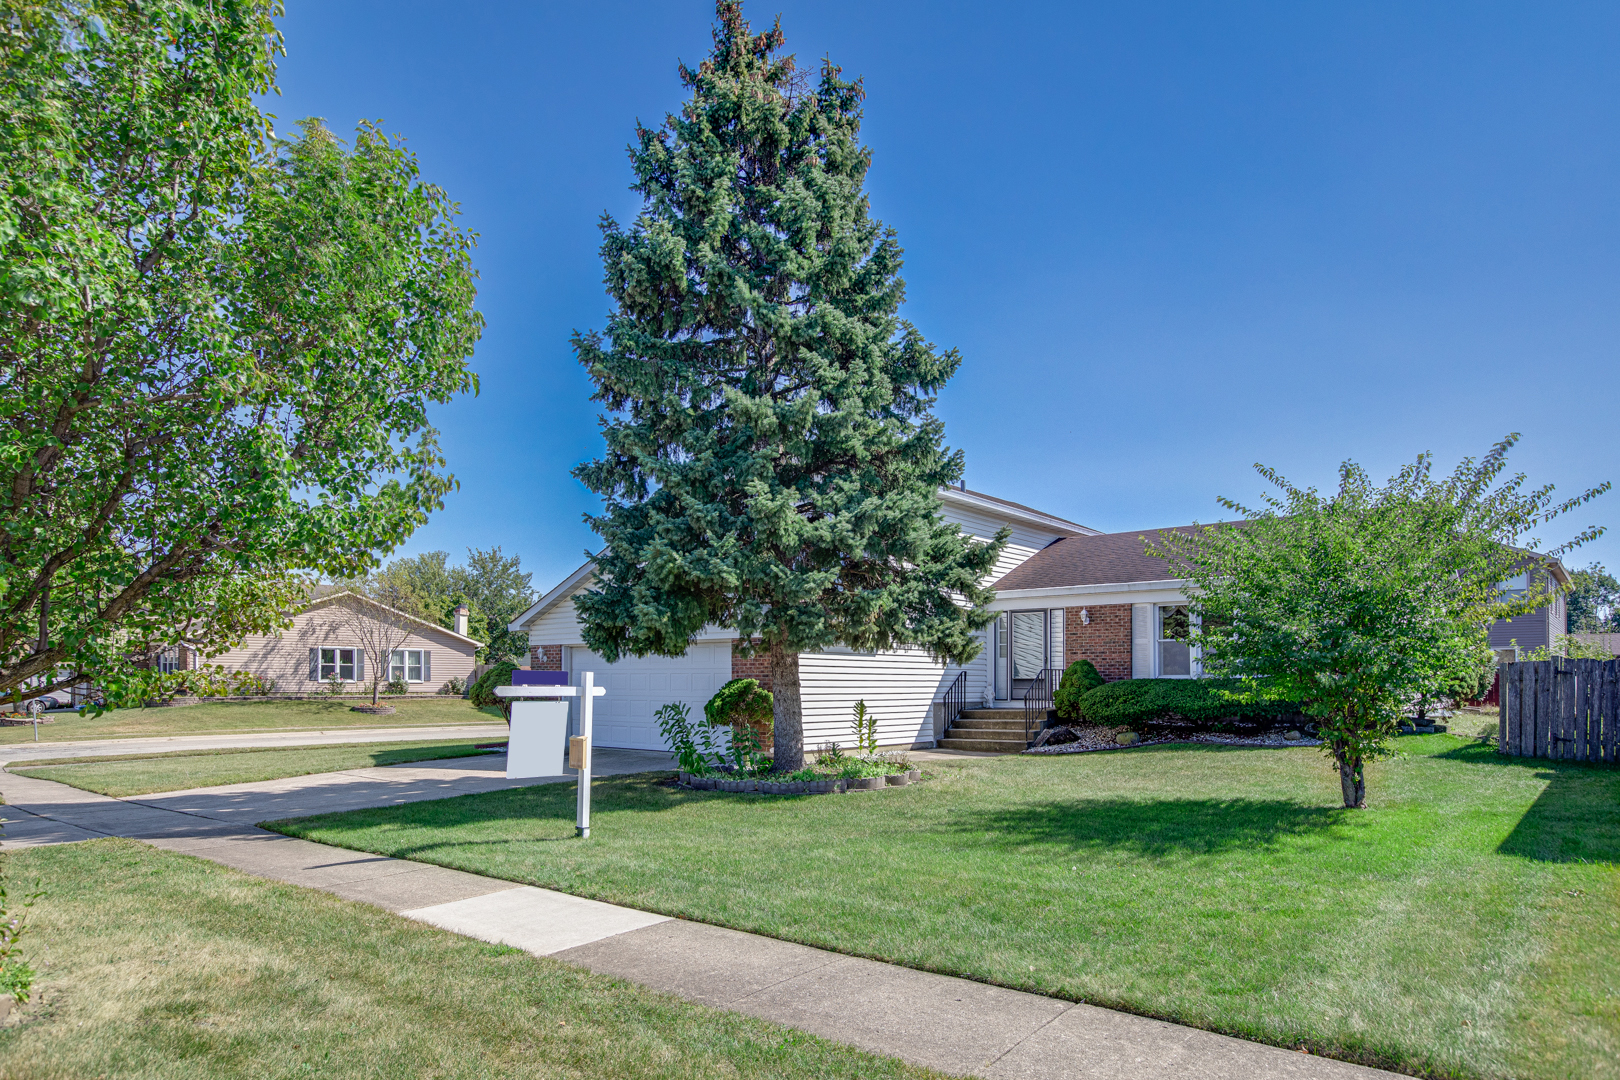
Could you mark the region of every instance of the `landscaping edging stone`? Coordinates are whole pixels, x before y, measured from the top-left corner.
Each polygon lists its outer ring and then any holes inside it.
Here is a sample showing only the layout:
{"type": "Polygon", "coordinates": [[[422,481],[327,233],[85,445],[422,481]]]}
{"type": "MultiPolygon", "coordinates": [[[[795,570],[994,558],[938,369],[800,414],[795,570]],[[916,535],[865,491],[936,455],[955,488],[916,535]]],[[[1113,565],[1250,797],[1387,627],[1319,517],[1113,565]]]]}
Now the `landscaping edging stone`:
{"type": "Polygon", "coordinates": [[[725,776],[700,776],[682,771],[678,773],[677,785],[693,790],[783,795],[822,794],[841,793],[854,790],[878,790],[891,786],[905,786],[920,780],[920,770],[914,768],[904,773],[865,778],[842,778],[817,781],[775,781],[752,778],[733,779],[725,776]]]}

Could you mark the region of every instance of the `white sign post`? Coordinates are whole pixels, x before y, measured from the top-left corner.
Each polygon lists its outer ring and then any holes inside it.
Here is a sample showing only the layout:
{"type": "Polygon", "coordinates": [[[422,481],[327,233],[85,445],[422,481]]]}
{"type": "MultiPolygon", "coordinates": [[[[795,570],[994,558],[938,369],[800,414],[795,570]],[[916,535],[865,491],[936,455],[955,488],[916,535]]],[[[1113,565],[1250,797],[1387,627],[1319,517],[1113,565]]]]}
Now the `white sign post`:
{"type": "Polygon", "coordinates": [[[552,685],[517,685],[496,687],[494,692],[499,697],[519,699],[512,703],[506,774],[508,779],[566,775],[563,765],[565,750],[570,758],[576,757],[570,742],[578,743],[577,760],[568,762],[578,768],[576,831],[582,839],[590,836],[590,809],[591,758],[594,699],[605,695],[605,688],[594,685],[594,672],[584,672],[580,686],[552,685]],[[567,738],[567,703],[557,699],[581,697],[581,734],[575,741],[567,738]]]}

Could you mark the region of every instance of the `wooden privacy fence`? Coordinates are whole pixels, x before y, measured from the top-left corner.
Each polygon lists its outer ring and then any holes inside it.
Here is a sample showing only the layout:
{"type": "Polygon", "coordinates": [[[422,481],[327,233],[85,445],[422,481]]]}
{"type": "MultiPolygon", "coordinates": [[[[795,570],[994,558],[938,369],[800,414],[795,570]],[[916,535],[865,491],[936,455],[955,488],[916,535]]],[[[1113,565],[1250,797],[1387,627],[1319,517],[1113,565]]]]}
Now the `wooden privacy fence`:
{"type": "Polygon", "coordinates": [[[1500,702],[1499,749],[1505,754],[1616,764],[1617,726],[1620,722],[1620,660],[1554,659],[1547,661],[1532,661],[1501,665],[1499,669],[1500,702]]]}

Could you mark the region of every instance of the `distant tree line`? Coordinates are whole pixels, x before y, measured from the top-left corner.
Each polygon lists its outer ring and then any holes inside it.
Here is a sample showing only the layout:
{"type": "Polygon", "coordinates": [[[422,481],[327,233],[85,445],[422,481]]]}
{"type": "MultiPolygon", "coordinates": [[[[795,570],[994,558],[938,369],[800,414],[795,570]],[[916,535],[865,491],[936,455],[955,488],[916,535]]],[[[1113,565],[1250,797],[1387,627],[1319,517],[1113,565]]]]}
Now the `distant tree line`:
{"type": "Polygon", "coordinates": [[[527,655],[527,635],[507,629],[509,623],[533,602],[532,574],[521,570],[519,555],[506,556],[498,546],[485,550],[469,547],[465,564],[451,566],[448,552],[437,551],[396,559],[363,578],[339,582],[376,601],[453,630],[456,608],[464,603],[469,608],[468,635],[486,644],[477,654],[479,661],[487,663],[507,659],[519,660],[527,655]]]}

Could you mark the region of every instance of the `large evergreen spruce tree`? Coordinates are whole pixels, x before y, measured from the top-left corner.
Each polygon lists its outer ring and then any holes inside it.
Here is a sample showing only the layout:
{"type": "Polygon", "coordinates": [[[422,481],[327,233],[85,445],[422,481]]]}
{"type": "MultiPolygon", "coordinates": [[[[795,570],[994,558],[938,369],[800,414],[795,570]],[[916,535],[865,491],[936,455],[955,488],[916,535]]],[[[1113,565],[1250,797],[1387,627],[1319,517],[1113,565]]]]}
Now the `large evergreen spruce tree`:
{"type": "Polygon", "coordinates": [[[839,643],[862,650],[919,645],[945,661],[966,662],[979,650],[972,633],[988,623],[990,591],[981,586],[1004,542],[977,543],[941,520],[938,489],[961,479],[962,455],[943,446],[943,425],[930,412],[936,394],[961,363],[956,351],[938,351],[896,313],[905,295],[896,233],[871,217],[862,184],[872,156],[858,139],[864,88],[824,62],[818,82],[798,73],[779,27],[753,35],[736,0],[720,0],[712,55],[695,69],[679,68],[691,99],[659,129],[639,128],[630,152],[644,211],[628,228],[603,217],[605,280],[615,305],[605,331],[577,334],[573,344],[605,408],[606,455],[574,473],[606,503],[590,523],[605,541],[594,588],[575,598],[587,645],[611,661],[625,655],[680,655],[706,623],[735,629],[744,649],[768,653],[774,694],[775,766],[782,772],[803,767],[799,653],[839,643]]]}

